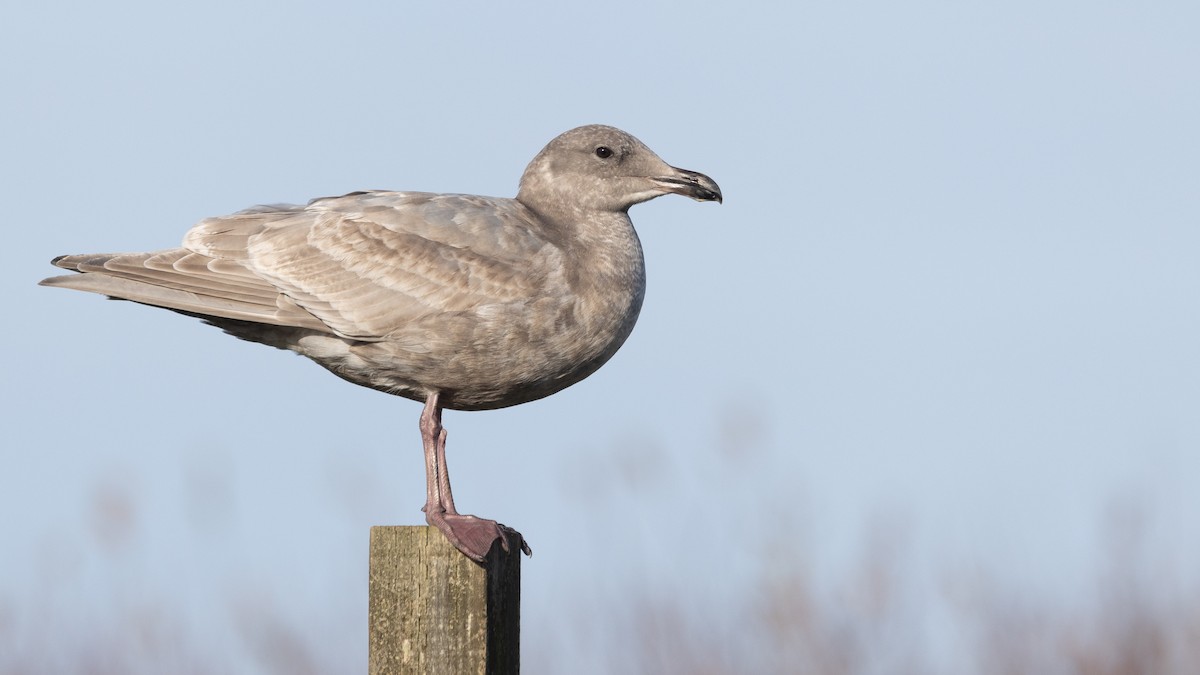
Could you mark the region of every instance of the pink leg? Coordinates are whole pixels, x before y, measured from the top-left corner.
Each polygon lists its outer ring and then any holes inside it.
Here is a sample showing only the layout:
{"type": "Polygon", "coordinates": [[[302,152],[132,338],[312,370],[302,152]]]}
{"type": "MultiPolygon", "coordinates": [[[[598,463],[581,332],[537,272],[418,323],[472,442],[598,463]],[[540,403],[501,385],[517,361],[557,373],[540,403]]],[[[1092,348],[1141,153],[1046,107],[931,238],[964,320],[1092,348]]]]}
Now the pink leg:
{"type": "Polygon", "coordinates": [[[531,556],[531,550],[519,533],[495,521],[483,519],[470,515],[461,515],[456,511],[451,490],[445,455],[446,432],[441,423],[441,407],[438,401],[439,397],[436,392],[429,395],[420,419],[420,427],[424,448],[427,479],[427,500],[424,509],[428,523],[438,528],[456,548],[476,562],[483,562],[495,541],[499,539],[504,550],[508,550],[508,536],[515,535],[525,553],[531,556]]]}
{"type": "Polygon", "coordinates": [[[449,481],[448,474],[448,466],[445,455],[445,446],[448,433],[443,426],[438,437],[436,447],[436,452],[437,462],[440,469],[438,475],[439,479],[438,484],[439,494],[441,503],[447,514],[457,514],[449,481]]]}

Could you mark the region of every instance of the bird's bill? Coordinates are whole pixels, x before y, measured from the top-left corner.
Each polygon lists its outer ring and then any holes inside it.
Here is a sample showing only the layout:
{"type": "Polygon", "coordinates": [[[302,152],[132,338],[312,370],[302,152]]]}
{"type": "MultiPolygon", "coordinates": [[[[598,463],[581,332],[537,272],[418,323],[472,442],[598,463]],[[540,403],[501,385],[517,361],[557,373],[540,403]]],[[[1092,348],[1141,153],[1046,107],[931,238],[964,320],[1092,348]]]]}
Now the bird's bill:
{"type": "Polygon", "coordinates": [[[653,181],[666,192],[678,194],[692,198],[698,201],[716,201],[720,203],[724,200],[719,187],[710,177],[698,172],[671,167],[674,173],[664,176],[654,177],[653,181]]]}

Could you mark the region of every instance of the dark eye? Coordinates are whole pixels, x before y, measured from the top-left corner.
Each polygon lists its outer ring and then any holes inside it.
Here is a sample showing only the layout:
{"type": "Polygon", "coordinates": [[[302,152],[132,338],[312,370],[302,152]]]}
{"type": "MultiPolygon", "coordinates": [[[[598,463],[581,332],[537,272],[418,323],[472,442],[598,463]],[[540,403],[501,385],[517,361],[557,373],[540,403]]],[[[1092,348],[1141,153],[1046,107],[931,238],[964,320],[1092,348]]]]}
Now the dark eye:
{"type": "Polygon", "coordinates": [[[612,156],[613,152],[609,147],[605,146],[598,146],[595,150],[596,156],[602,159],[606,159],[612,156]]]}

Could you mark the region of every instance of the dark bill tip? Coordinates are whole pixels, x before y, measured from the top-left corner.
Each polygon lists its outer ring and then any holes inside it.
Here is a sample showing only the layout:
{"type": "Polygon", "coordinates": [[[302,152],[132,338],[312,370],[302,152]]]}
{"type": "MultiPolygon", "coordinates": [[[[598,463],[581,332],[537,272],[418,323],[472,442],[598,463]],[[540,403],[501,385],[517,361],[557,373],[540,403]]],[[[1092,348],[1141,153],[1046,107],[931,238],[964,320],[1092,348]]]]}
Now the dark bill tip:
{"type": "Polygon", "coordinates": [[[719,203],[723,203],[723,196],[719,187],[714,180],[704,174],[693,171],[675,168],[675,174],[668,176],[657,178],[657,182],[670,192],[690,197],[698,201],[715,201],[719,203]]]}

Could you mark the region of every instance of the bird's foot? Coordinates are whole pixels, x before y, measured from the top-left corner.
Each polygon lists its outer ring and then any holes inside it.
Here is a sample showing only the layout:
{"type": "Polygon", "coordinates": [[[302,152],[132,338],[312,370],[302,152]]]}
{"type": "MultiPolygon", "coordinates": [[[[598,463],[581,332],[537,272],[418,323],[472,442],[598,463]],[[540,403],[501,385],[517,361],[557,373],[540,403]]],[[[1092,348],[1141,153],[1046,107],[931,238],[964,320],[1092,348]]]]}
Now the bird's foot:
{"type": "Polygon", "coordinates": [[[477,563],[483,563],[495,542],[499,540],[504,551],[510,551],[510,540],[517,544],[528,557],[532,555],[531,549],[520,533],[515,530],[493,520],[484,519],[469,515],[453,514],[442,511],[427,512],[426,519],[429,524],[438,528],[458,550],[477,563]]]}

